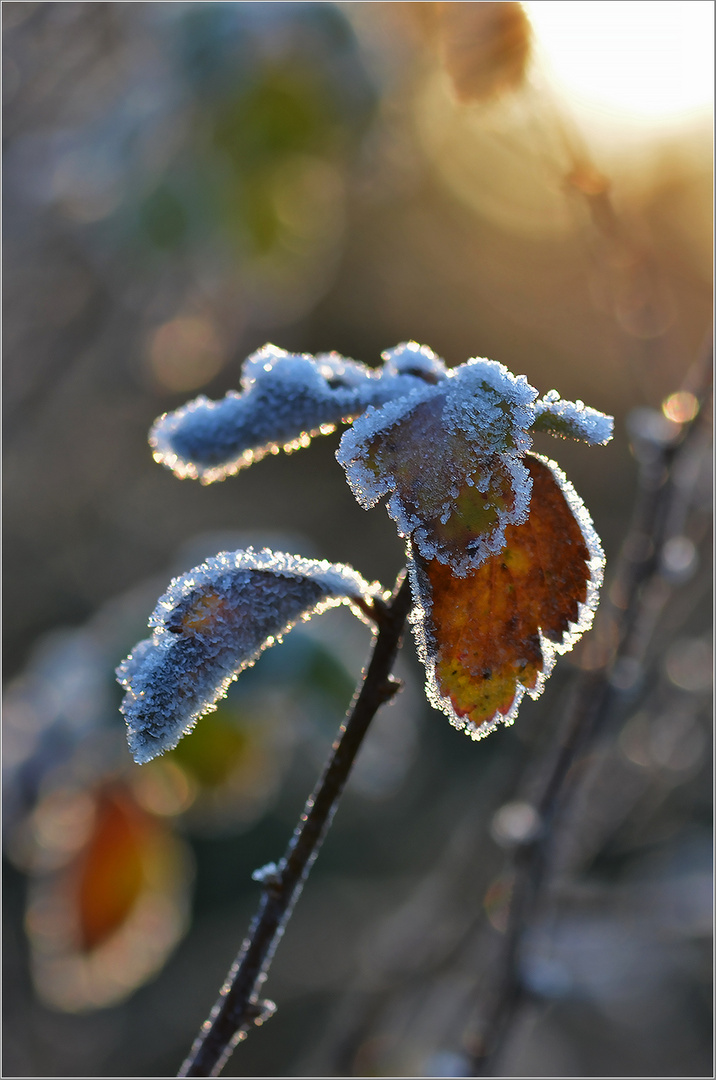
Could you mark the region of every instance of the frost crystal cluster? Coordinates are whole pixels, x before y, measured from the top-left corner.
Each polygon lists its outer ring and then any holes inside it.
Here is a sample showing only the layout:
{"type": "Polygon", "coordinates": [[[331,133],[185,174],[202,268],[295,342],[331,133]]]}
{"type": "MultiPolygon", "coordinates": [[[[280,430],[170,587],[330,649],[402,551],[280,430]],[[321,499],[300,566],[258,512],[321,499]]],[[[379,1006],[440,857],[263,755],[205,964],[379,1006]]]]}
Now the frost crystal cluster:
{"type": "MultiPolygon", "coordinates": [[[[307,446],[313,437],[350,422],[336,454],[358,503],[370,509],[385,495],[388,511],[406,541],[414,602],[413,625],[431,702],[476,739],[502,721],[511,724],[524,693],[537,697],[559,653],[569,650],[592,620],[603,570],[601,545],[582,501],[554,463],[531,453],[531,429],[602,445],[611,439],[613,419],[582,404],[562,400],[554,389],[541,398],[524,376],[513,376],[501,363],[477,357],[451,370],[429,347],[409,341],[384,352],[379,371],[333,352],[312,357],[266,345],[244,363],[240,390],[215,403],[204,396],[157,420],[149,436],[155,459],[179,475],[211,484],[272,453],[307,446]]],[[[339,603],[350,603],[361,618],[381,591],[350,568],[251,549],[220,555],[173,582],[152,616],[153,637],[140,643],[117,671],[126,693],[122,706],[135,759],[145,761],[169,748],[224,694],[231,680],[297,621],[339,603]]]]}

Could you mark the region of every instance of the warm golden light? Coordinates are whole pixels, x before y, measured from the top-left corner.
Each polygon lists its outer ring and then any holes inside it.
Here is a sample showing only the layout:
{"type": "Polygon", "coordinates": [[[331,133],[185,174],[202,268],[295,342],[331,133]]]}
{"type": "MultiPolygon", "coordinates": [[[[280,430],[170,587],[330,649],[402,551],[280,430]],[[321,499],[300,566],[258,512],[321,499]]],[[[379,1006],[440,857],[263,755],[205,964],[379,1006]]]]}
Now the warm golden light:
{"type": "Polygon", "coordinates": [[[653,0],[649,4],[639,0],[581,0],[577,2],[537,0],[524,4],[534,29],[539,49],[558,82],[574,102],[590,110],[646,122],[662,123],[708,109],[713,100],[714,62],[714,5],[706,0],[653,0]]]}

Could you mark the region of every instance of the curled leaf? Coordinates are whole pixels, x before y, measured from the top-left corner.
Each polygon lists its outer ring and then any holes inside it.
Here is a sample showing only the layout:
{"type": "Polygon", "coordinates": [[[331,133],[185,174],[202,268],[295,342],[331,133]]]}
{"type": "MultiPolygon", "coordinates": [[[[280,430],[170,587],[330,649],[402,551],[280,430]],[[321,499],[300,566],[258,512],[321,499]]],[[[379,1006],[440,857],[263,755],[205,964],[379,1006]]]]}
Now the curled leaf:
{"type": "Polygon", "coordinates": [[[117,670],[118,679],[126,692],[121,708],[127,722],[129,746],[137,762],[145,762],[175,746],[203,714],[213,709],[237,675],[300,620],[347,602],[362,619],[364,605],[382,592],[378,584],[370,585],[352,568],[264,550],[257,552],[251,548],[215,556],[173,581],[149,620],[154,629],[153,637],[140,642],[117,670]]]}
{"type": "Polygon", "coordinates": [[[416,390],[409,396],[366,411],[343,436],[336,457],[344,468],[352,490],[360,504],[369,509],[384,495],[390,495],[387,508],[401,535],[409,538],[421,556],[449,564],[457,575],[465,574],[503,546],[505,526],[524,521],[528,511],[531,479],[521,459],[532,443],[527,430],[535,420],[533,403],[538,393],[523,376],[515,377],[501,364],[486,359],[474,359],[448,373],[448,379],[416,390]]]}
{"type": "Polygon", "coordinates": [[[535,403],[535,416],[534,430],[542,431],[557,437],[570,438],[585,442],[590,445],[603,445],[611,440],[613,433],[613,418],[598,411],[585,406],[582,401],[573,402],[561,399],[557,391],[551,390],[535,403]]]}
{"type": "Polygon", "coordinates": [[[532,480],[530,516],[523,522],[506,526],[504,546],[463,577],[438,559],[427,559],[414,547],[410,569],[415,605],[413,620],[419,655],[427,670],[427,694],[433,705],[446,713],[453,725],[480,740],[500,723],[512,724],[525,691],[533,698],[538,697],[558,655],[570,650],[592,621],[605,562],[599,539],[581,500],[556,464],[532,453],[524,458],[532,480]]]}
{"type": "Polygon", "coordinates": [[[172,469],[177,476],[198,479],[207,484],[222,479],[280,449],[290,451],[308,445],[312,437],[332,431],[337,424],[351,420],[369,407],[406,394],[444,375],[444,364],[425,347],[415,346],[415,357],[410,352],[410,343],[384,354],[388,361],[384,369],[377,371],[333,352],[316,356],[290,353],[268,344],[248,358],[243,367],[241,392],[230,391],[221,401],[211,401],[203,395],[172,413],[163,415],[155,422],[149,437],[155,460],[172,469]],[[407,361],[400,349],[408,351],[407,361]]]}

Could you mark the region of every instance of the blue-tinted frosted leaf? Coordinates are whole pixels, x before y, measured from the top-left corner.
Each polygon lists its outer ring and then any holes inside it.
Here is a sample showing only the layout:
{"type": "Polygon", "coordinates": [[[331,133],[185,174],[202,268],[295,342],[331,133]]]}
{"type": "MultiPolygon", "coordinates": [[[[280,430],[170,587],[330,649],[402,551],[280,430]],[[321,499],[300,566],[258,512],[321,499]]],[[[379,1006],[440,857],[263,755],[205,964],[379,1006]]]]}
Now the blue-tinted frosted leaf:
{"type": "Polygon", "coordinates": [[[434,384],[448,377],[448,373],[443,361],[429,347],[410,340],[380,354],[385,363],[385,372],[390,375],[414,375],[429,383],[434,384]]]}
{"type": "Polygon", "coordinates": [[[513,377],[501,363],[477,358],[449,372],[446,378],[418,389],[409,396],[366,411],[343,436],[337,455],[357,500],[368,509],[384,495],[390,495],[387,507],[402,536],[409,536],[422,555],[451,565],[460,576],[502,547],[506,525],[524,521],[528,512],[531,481],[521,459],[532,443],[527,430],[533,425],[536,391],[523,376],[513,377]],[[467,485],[485,496],[476,516],[475,501],[470,499],[469,514],[461,502],[467,485]]]}
{"type": "Polygon", "coordinates": [[[263,650],[277,641],[298,621],[342,603],[351,603],[356,614],[363,616],[356,603],[380,595],[380,585],[369,585],[352,568],[275,552],[249,550],[221,553],[173,581],[160,600],[150,620],[154,636],[139,643],[116,672],[126,692],[121,708],[127,722],[129,746],[137,762],[145,762],[175,746],[201,715],[213,709],[240,671],[254,663],[263,650]]]}
{"type": "Polygon", "coordinates": [[[445,370],[441,360],[418,346],[414,364],[405,366],[394,354],[415,344],[410,343],[390,352],[390,362],[379,372],[334,353],[318,355],[292,354],[268,344],[248,358],[243,367],[240,393],[231,390],[221,401],[211,401],[203,395],[174,412],[157,419],[149,436],[155,459],[173,470],[177,476],[198,479],[207,484],[223,478],[281,448],[290,451],[307,445],[313,436],[330,432],[337,424],[352,419],[369,407],[406,394],[439,377],[445,370]]]}
{"type": "Polygon", "coordinates": [[[560,399],[557,390],[551,390],[535,403],[535,415],[534,429],[559,437],[571,438],[593,445],[605,445],[613,436],[613,418],[587,406],[581,401],[573,402],[560,399]]]}

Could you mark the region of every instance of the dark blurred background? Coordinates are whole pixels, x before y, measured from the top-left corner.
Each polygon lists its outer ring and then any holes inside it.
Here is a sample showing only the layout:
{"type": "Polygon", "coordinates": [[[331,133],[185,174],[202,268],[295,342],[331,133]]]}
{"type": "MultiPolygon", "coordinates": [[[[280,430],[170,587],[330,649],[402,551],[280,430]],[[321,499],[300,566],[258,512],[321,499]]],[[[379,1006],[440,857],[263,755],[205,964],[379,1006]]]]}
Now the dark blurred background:
{"type": "MultiPolygon", "coordinates": [[[[702,346],[711,323],[712,4],[642,4],[22,3],[3,3],[4,179],[4,548],[6,727],[5,1076],[173,1075],[209,1009],[259,896],[250,871],[280,854],[346,706],[370,642],[347,611],[330,613],[263,658],[198,732],[145,774],[127,756],[112,670],[145,631],[147,617],[170,578],[214,552],[252,542],[351,564],[389,587],[403,563],[402,545],[383,509],[366,515],[355,503],[334,460],[335,434],[292,456],[279,454],[214,487],[178,480],[152,461],[146,435],[154,418],[202,392],[215,399],[238,385],[243,358],[268,340],[289,351],[335,351],[373,365],[384,348],[415,338],[455,365],[475,355],[497,359],[533,383],[615,415],[615,439],[606,449],[543,441],[536,448],[557,458],[590,509],[610,564],[626,535],[637,483],[626,423],[636,408],[661,412],[702,346]],[[105,888],[100,853],[125,877],[105,888]]],[[[524,703],[518,725],[474,746],[424,703],[411,641],[401,661],[408,688],[377,725],[280,950],[267,988],[280,1010],[234,1054],[227,1075],[452,1075],[469,1006],[500,932],[500,806],[513,797],[524,763],[547,744],[580,654],[562,659],[541,701],[524,703]],[[488,929],[478,950],[468,932],[479,914],[488,929]]],[[[677,584],[662,616],[650,663],[660,702],[636,701],[583,814],[581,872],[556,900],[556,927],[535,935],[535,986],[543,1004],[517,1029],[502,1075],[706,1075],[710,1070],[710,591],[708,543],[710,479],[698,473],[677,584]]]]}

